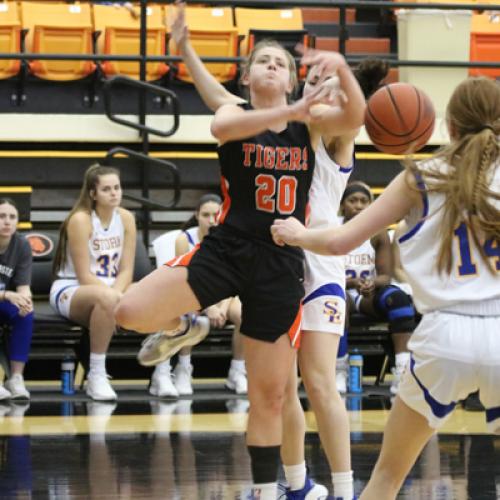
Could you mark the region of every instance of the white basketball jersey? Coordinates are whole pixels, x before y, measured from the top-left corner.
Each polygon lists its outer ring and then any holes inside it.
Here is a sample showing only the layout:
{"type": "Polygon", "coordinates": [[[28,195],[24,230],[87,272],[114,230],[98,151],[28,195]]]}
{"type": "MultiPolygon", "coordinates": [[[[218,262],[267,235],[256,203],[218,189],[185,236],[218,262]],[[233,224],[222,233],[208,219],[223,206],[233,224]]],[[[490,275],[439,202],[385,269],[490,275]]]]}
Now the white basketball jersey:
{"type": "MultiPolygon", "coordinates": [[[[415,211],[407,217],[409,231],[398,239],[402,263],[412,287],[414,300],[418,310],[423,313],[439,310],[462,308],[468,313],[473,314],[475,310],[482,311],[481,303],[500,298],[500,241],[482,241],[484,251],[490,260],[494,273],[490,272],[473,243],[472,237],[465,222],[455,227],[452,245],[452,269],[450,275],[446,272],[438,273],[436,266],[440,245],[440,233],[443,217],[442,205],[444,200],[444,195],[430,192],[424,196],[423,214],[415,211]]],[[[490,184],[492,190],[500,194],[500,166],[498,166],[490,184]]],[[[434,165],[441,169],[449,168],[440,160],[432,160],[419,166],[424,169],[434,165]]]]}
{"type": "Polygon", "coordinates": [[[345,256],[344,257],[345,273],[347,279],[364,278],[372,278],[376,275],[375,261],[376,253],[371,243],[371,240],[368,240],[345,256]]]}
{"type": "MultiPolygon", "coordinates": [[[[322,141],[319,142],[316,154],[316,163],[309,194],[309,201],[310,211],[307,224],[308,228],[319,228],[339,225],[338,214],[341,199],[350,175],[353,169],[353,165],[346,168],[339,166],[329,155],[322,141]]],[[[337,283],[344,289],[345,283],[343,258],[339,256],[326,256],[314,254],[306,251],[306,272],[304,285],[306,292],[306,298],[313,292],[322,286],[329,283],[337,283]]]]}
{"type": "Polygon", "coordinates": [[[199,226],[195,226],[183,231],[184,235],[185,234],[188,241],[189,246],[189,250],[192,250],[196,245],[200,243],[199,236],[199,226]]]}
{"type": "MultiPolygon", "coordinates": [[[[344,292],[345,288],[345,277],[343,257],[339,256],[325,256],[306,251],[305,256],[306,263],[304,284],[305,292],[303,303],[302,329],[306,330],[335,333],[339,335],[343,335],[345,310],[344,292]]],[[[322,141],[320,141],[316,153],[316,162],[309,194],[309,204],[310,212],[307,219],[307,227],[318,228],[339,225],[338,216],[340,201],[353,168],[353,164],[347,168],[341,167],[329,156],[322,141]]]]}
{"type": "Polygon", "coordinates": [[[331,159],[324,145],[322,140],[320,140],[315,154],[316,160],[315,168],[309,192],[309,197],[310,211],[307,224],[308,228],[318,228],[339,225],[338,214],[341,199],[348,181],[350,175],[353,169],[353,165],[347,168],[341,167],[331,159]]]}
{"type": "MultiPolygon", "coordinates": [[[[94,210],[91,215],[92,234],[88,244],[90,261],[90,272],[108,285],[112,285],[114,282],[118,273],[120,262],[122,256],[124,240],[124,227],[118,208],[113,213],[109,227],[106,230],[94,210]]],[[[75,278],[76,275],[73,262],[68,248],[67,247],[66,264],[58,273],[58,278],[75,278]]]]}

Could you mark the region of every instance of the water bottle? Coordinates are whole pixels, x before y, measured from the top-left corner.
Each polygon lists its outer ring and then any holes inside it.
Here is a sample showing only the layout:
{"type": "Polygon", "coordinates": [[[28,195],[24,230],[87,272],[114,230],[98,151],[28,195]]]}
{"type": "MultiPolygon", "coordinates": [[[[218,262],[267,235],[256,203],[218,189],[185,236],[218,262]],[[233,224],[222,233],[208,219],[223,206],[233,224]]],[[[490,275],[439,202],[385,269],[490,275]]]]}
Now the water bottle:
{"type": "Polygon", "coordinates": [[[61,366],[61,390],[62,394],[67,395],[71,395],[75,393],[74,386],[74,375],[75,365],[74,361],[71,357],[67,356],[63,359],[61,366]]]}
{"type": "Polygon", "coordinates": [[[363,357],[357,349],[349,356],[349,392],[354,393],[361,393],[363,389],[362,388],[363,362],[363,357]]]}

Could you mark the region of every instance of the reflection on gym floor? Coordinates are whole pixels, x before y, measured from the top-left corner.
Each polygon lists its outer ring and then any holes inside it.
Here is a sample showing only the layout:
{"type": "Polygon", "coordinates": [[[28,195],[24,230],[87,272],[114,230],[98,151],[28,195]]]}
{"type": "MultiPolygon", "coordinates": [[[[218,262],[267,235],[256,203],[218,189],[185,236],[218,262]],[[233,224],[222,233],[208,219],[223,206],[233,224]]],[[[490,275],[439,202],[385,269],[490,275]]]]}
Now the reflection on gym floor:
{"type": "MultiPolygon", "coordinates": [[[[50,402],[50,398],[35,397],[31,403],[0,403],[0,498],[48,498],[55,499],[90,498],[196,499],[209,500],[245,498],[250,489],[250,468],[244,440],[244,432],[248,403],[246,399],[226,398],[200,398],[165,401],[154,399],[120,399],[118,403],[99,403],[80,398],[50,402]]],[[[401,498],[416,499],[500,499],[500,438],[484,434],[483,413],[459,410],[444,432],[430,441],[403,488],[401,498]]],[[[380,448],[381,433],[390,404],[389,397],[380,395],[355,399],[348,396],[346,402],[351,415],[353,467],[356,479],[355,488],[358,493],[367,480],[380,448]]],[[[306,412],[309,429],[306,446],[306,455],[311,474],[317,481],[329,485],[329,473],[315,428],[314,415],[306,412]]]]}

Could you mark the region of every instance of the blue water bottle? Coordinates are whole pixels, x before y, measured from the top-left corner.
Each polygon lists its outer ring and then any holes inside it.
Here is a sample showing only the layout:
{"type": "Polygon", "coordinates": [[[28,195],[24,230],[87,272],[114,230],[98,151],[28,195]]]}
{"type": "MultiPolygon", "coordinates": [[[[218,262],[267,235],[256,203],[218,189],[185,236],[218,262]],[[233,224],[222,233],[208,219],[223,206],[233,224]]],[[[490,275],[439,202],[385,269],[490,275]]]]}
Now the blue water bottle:
{"type": "Polygon", "coordinates": [[[61,366],[61,390],[62,394],[67,395],[71,395],[75,393],[74,386],[74,375],[75,365],[74,361],[70,356],[66,356],[63,360],[61,366]]]}
{"type": "Polygon", "coordinates": [[[349,358],[349,392],[354,393],[362,393],[363,360],[363,357],[356,348],[349,358]]]}

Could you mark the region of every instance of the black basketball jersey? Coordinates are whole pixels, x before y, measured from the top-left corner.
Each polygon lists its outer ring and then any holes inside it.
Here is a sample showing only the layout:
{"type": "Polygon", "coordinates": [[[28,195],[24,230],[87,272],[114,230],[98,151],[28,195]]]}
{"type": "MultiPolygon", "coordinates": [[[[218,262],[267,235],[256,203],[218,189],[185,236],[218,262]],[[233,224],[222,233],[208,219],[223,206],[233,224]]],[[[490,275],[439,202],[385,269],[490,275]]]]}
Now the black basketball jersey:
{"type": "MultiPolygon", "coordinates": [[[[218,154],[221,166],[222,178],[222,191],[224,198],[219,223],[229,228],[233,228],[250,237],[272,243],[270,228],[275,218],[286,218],[292,215],[305,224],[308,196],[315,164],[315,156],[310,141],[309,132],[305,124],[298,122],[289,122],[286,129],[278,133],[268,130],[247,139],[228,142],[218,148],[218,154]]],[[[300,254],[299,248],[285,247],[287,251],[300,254]]],[[[244,109],[252,109],[249,104],[243,104],[244,109]]]]}

